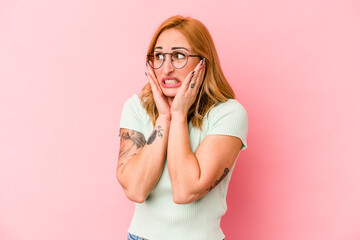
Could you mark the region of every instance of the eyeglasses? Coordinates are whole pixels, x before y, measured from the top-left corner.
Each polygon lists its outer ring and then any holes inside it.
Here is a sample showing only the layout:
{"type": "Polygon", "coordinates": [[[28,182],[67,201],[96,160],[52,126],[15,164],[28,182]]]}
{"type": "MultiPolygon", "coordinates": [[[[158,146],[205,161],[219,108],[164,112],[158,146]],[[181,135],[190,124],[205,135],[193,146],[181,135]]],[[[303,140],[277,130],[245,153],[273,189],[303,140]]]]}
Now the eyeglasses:
{"type": "Polygon", "coordinates": [[[165,55],[167,55],[167,54],[171,56],[171,63],[174,68],[179,69],[183,68],[187,63],[188,61],[188,57],[196,57],[203,58],[199,55],[190,55],[183,51],[175,51],[171,53],[154,52],[148,55],[147,56],[147,61],[149,64],[153,69],[157,69],[161,68],[165,60],[165,55]]]}

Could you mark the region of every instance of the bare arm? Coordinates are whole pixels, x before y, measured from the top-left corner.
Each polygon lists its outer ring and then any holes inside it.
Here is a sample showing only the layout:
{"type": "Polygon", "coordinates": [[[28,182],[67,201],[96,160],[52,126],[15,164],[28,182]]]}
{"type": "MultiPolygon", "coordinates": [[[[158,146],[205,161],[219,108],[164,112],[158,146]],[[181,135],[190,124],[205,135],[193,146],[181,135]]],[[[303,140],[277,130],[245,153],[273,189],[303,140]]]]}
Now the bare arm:
{"type": "Polygon", "coordinates": [[[242,146],[242,142],[239,138],[225,135],[208,135],[201,143],[194,154],[191,149],[189,132],[187,118],[189,110],[196,98],[204,78],[206,62],[204,58],[187,77],[183,82],[174,99],[171,106],[171,123],[169,137],[167,156],[168,167],[173,193],[173,199],[175,203],[182,204],[190,203],[200,198],[209,192],[214,188],[225,178],[232,166],[242,146]]]}
{"type": "Polygon", "coordinates": [[[154,130],[146,143],[144,135],[136,131],[125,129],[120,129],[120,147],[118,159],[117,178],[123,188],[125,193],[130,200],[139,203],[144,202],[147,197],[156,185],[163,171],[165,161],[165,157],[168,139],[169,126],[170,124],[169,120],[158,117],[154,130]]]}
{"type": "Polygon", "coordinates": [[[214,188],[225,178],[232,166],[242,146],[241,140],[236,137],[221,135],[212,135],[208,136],[202,141],[195,154],[191,151],[189,134],[187,122],[185,118],[174,118],[171,123],[167,157],[169,173],[172,185],[174,202],[180,204],[186,204],[197,200],[209,192],[214,188]]]}

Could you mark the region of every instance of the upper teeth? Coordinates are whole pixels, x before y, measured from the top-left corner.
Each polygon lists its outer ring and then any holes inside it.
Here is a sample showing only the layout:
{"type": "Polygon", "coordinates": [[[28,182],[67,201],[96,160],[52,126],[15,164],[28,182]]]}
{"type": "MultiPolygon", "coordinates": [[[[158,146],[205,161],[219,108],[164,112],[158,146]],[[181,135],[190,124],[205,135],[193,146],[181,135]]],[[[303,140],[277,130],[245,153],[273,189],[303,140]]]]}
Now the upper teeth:
{"type": "Polygon", "coordinates": [[[178,81],[174,79],[169,79],[171,80],[165,80],[165,84],[176,84],[178,81]]]}

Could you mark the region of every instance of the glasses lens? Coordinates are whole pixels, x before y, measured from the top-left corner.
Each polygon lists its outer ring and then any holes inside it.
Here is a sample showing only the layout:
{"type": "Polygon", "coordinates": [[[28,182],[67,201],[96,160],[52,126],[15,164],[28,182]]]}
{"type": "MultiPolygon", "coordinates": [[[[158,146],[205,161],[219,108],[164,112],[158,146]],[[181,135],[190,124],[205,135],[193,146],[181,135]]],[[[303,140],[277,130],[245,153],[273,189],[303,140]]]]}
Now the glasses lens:
{"type": "Polygon", "coordinates": [[[172,63],[175,68],[182,68],[186,65],[188,58],[188,56],[186,52],[180,51],[176,51],[172,53],[171,56],[172,63]]]}
{"type": "Polygon", "coordinates": [[[147,56],[148,63],[149,63],[152,68],[156,69],[161,67],[163,63],[164,59],[164,55],[161,53],[151,53],[151,54],[147,56]]]}

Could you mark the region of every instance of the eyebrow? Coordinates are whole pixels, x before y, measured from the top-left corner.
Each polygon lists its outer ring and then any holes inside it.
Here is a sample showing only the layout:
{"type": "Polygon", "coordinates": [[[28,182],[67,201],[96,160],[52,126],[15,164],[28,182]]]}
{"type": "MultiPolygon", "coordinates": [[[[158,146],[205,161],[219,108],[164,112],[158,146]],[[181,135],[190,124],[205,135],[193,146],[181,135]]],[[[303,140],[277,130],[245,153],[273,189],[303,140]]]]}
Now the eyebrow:
{"type": "MultiPolygon", "coordinates": [[[[172,47],[171,50],[183,49],[189,51],[187,48],[183,47],[172,47]]],[[[155,47],[154,50],[157,49],[163,49],[163,47],[159,46],[157,47],[155,47]]]]}
{"type": "Polygon", "coordinates": [[[174,47],[172,48],[171,49],[171,50],[182,49],[189,51],[187,48],[183,47],[174,47]]]}

